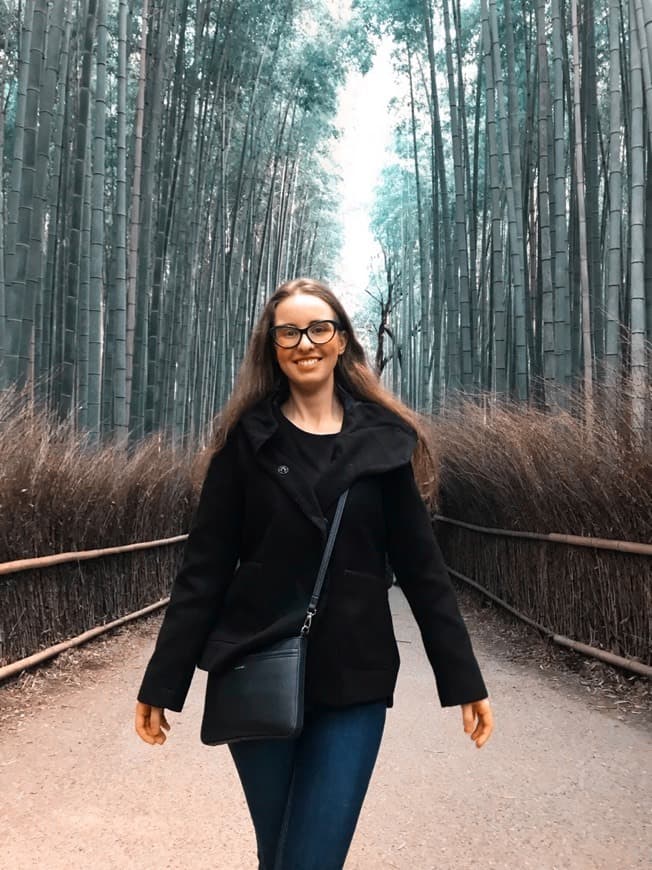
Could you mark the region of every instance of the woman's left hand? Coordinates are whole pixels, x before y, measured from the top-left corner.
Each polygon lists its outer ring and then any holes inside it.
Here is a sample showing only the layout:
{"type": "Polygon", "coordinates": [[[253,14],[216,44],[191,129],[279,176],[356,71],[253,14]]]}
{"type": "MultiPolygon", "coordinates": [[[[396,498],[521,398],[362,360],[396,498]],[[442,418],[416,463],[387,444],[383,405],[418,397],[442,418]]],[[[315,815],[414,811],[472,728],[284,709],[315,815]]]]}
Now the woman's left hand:
{"type": "Polygon", "coordinates": [[[476,748],[480,749],[489,738],[493,730],[493,717],[488,698],[485,699],[461,705],[463,721],[463,725],[465,733],[471,732],[471,739],[476,742],[476,748]]]}

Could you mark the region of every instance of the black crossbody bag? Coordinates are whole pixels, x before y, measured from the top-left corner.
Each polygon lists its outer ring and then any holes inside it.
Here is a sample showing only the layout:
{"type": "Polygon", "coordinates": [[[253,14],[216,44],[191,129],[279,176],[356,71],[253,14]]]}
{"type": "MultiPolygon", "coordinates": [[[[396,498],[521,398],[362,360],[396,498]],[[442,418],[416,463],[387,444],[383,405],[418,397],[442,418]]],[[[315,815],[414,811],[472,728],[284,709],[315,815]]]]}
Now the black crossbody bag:
{"type": "Polygon", "coordinates": [[[316,612],[323,584],[348,493],[347,489],[339,498],[304,623],[298,635],[273,643],[260,650],[246,655],[235,663],[225,672],[208,674],[200,736],[203,744],[212,745],[262,738],[288,738],[298,735],[303,729],[305,665],[308,638],[312,620],[316,612]]]}

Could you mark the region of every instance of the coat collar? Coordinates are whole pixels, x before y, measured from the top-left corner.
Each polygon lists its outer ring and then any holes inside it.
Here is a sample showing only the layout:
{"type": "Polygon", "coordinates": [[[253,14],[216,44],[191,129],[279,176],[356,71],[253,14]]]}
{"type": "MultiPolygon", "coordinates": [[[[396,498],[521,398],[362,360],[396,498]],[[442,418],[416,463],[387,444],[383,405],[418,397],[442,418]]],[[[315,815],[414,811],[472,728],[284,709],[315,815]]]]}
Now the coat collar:
{"type": "Polygon", "coordinates": [[[280,388],[262,399],[242,416],[241,423],[257,460],[289,494],[325,537],[327,528],[325,514],[329,507],[354,480],[364,475],[383,473],[410,461],[417,439],[415,430],[399,416],[378,403],[357,399],[339,383],[335,385],[344,410],[343,426],[336,440],[332,462],[327,471],[317,480],[313,491],[293,457],[288,456],[287,445],[279,432],[280,407],[287,393],[280,388]]]}

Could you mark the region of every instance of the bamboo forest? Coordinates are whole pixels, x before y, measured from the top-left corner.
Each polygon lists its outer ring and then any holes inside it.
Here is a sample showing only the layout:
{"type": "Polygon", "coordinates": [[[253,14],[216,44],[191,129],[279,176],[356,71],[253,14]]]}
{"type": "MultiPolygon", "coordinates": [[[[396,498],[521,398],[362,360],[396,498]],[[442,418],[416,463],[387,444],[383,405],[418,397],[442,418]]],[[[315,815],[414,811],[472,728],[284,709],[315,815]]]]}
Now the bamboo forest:
{"type": "Polygon", "coordinates": [[[652,312],[652,178],[647,162],[652,138],[652,8],[642,0],[533,0],[513,7],[511,0],[356,0],[344,21],[327,1],[194,3],[183,0],[3,0],[0,4],[0,152],[4,156],[0,192],[0,385],[32,385],[35,400],[100,439],[105,435],[136,440],[161,428],[196,436],[227,398],[259,307],[282,280],[305,273],[330,282],[342,235],[337,212],[338,178],[328,161],[339,91],[350,71],[369,71],[378,39],[392,39],[392,63],[403,84],[402,97],[393,99],[394,139],[376,189],[370,223],[383,260],[367,302],[376,333],[369,355],[386,383],[414,407],[433,414],[462,394],[513,400],[543,408],[565,404],[573,394],[594,405],[606,388],[624,399],[623,411],[640,434],[649,422],[652,312]]]}

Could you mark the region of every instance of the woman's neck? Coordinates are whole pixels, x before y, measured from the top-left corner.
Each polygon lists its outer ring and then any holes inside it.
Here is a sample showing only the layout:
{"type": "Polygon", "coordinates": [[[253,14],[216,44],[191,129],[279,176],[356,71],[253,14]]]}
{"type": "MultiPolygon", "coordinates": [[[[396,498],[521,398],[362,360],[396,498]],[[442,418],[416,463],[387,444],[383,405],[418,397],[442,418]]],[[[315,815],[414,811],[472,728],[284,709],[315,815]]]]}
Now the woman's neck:
{"type": "Polygon", "coordinates": [[[343,408],[336,395],[331,383],[310,393],[302,393],[290,386],[290,393],[288,398],[281,406],[281,411],[294,424],[307,431],[324,434],[340,431],[343,420],[343,408]]]}

